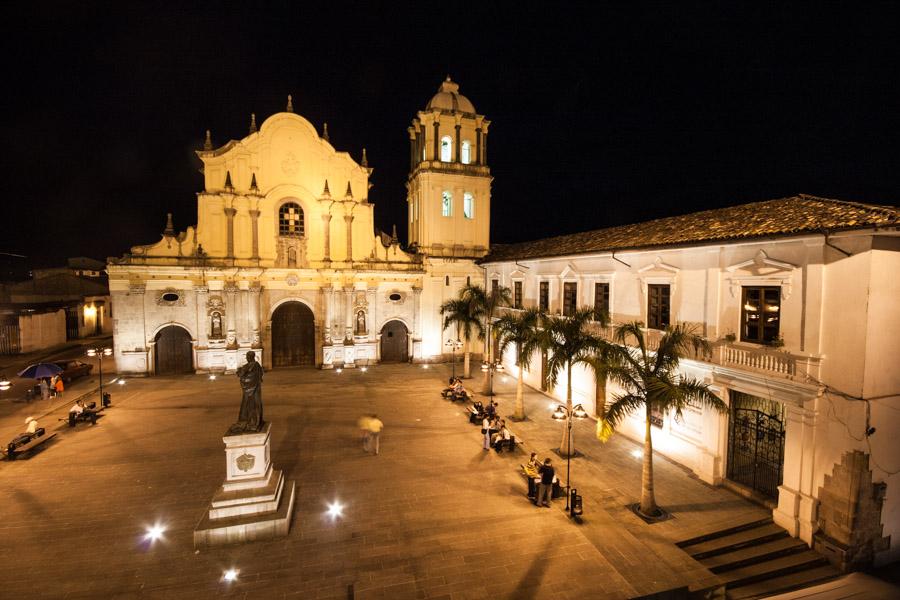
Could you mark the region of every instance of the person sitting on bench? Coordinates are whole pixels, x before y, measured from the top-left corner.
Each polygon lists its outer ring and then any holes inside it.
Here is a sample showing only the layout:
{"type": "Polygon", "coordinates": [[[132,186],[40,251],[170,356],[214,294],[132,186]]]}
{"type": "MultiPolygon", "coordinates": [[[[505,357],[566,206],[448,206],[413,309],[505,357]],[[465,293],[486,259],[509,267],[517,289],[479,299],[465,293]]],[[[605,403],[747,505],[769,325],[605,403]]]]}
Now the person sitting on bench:
{"type": "Polygon", "coordinates": [[[38,424],[37,420],[33,417],[29,416],[25,422],[27,427],[25,433],[32,435],[34,435],[38,428],[38,424]]]}
{"type": "Polygon", "coordinates": [[[455,394],[459,391],[463,389],[461,381],[459,378],[452,378],[450,382],[450,386],[442,391],[442,396],[446,398],[451,396],[455,394]]]}
{"type": "Polygon", "coordinates": [[[497,453],[501,452],[504,445],[508,444],[511,438],[511,434],[506,425],[505,420],[500,420],[499,430],[493,436],[492,445],[497,453]]]}
{"type": "Polygon", "coordinates": [[[69,425],[73,427],[77,419],[90,419],[93,426],[96,422],[96,412],[84,406],[84,404],[81,400],[77,400],[70,410],[69,415],[69,425]]]}

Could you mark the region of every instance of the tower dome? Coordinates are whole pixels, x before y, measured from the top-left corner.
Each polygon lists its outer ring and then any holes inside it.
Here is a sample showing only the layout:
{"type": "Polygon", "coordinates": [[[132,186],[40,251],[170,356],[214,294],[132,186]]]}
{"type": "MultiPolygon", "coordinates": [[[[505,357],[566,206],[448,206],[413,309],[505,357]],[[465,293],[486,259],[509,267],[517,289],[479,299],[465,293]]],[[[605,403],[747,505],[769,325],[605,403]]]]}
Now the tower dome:
{"type": "Polygon", "coordinates": [[[438,91],[431,99],[426,106],[426,110],[434,110],[434,109],[475,114],[475,108],[469,99],[459,93],[459,84],[452,81],[449,74],[441,85],[438,91]]]}

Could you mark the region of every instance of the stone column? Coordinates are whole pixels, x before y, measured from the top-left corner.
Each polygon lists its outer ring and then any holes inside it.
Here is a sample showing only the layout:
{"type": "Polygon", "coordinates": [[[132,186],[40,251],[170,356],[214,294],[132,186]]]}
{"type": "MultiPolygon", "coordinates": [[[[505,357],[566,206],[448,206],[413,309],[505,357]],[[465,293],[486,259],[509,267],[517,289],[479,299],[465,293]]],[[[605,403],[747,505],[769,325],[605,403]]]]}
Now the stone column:
{"type": "Polygon", "coordinates": [[[348,263],[352,263],[353,258],[352,249],[352,223],[354,218],[352,214],[346,214],[344,218],[346,225],[346,233],[347,239],[346,243],[347,259],[346,259],[348,263]]]}
{"type": "Polygon", "coordinates": [[[417,136],[413,127],[409,127],[408,131],[410,142],[410,171],[413,171],[416,165],[418,140],[417,136]]]}
{"type": "Polygon", "coordinates": [[[377,288],[366,290],[368,309],[367,321],[368,337],[369,341],[375,341],[377,334],[377,288]]]}
{"type": "Polygon", "coordinates": [[[330,213],[322,214],[324,235],[324,256],[323,260],[327,263],[331,263],[330,250],[330,224],[332,216],[330,213]]]}
{"type": "Polygon", "coordinates": [[[461,117],[457,115],[456,119],[455,132],[455,162],[460,163],[461,161],[461,126],[460,121],[461,117]]]}
{"type": "Polygon", "coordinates": [[[421,306],[420,306],[422,287],[412,287],[413,295],[414,307],[413,332],[413,336],[414,340],[421,340],[421,306]]]}
{"type": "Polygon", "coordinates": [[[482,126],[481,162],[482,166],[487,164],[487,147],[488,127],[488,123],[484,122],[482,126]]]}
{"type": "Polygon", "coordinates": [[[260,299],[262,288],[258,282],[253,282],[250,287],[249,294],[249,305],[248,314],[251,346],[258,349],[262,347],[260,332],[260,299]]]}
{"type": "Polygon", "coordinates": [[[227,346],[229,349],[237,347],[236,338],[236,316],[237,308],[236,303],[237,287],[232,281],[225,285],[224,290],[226,297],[227,346]]]}
{"type": "Polygon", "coordinates": [[[227,247],[226,258],[234,258],[234,217],[236,213],[236,209],[232,208],[225,208],[224,212],[227,218],[227,247]]]}
{"type": "Polygon", "coordinates": [[[433,124],[434,128],[434,145],[433,143],[434,155],[433,160],[438,161],[440,157],[440,149],[439,116],[435,116],[435,119],[433,124]]]}
{"type": "Polygon", "coordinates": [[[196,295],[196,311],[198,347],[203,348],[208,347],[208,341],[209,319],[207,314],[207,310],[209,287],[197,284],[194,288],[196,295]]]}
{"type": "Polygon", "coordinates": [[[333,309],[332,305],[333,295],[333,289],[330,284],[327,286],[320,288],[323,295],[324,305],[324,343],[328,345],[332,344],[332,331],[333,309]]]}
{"type": "Polygon", "coordinates": [[[252,254],[251,258],[255,260],[259,260],[259,242],[258,219],[260,212],[259,210],[250,210],[249,213],[251,218],[252,246],[252,254]]]}
{"type": "Polygon", "coordinates": [[[414,164],[418,164],[421,160],[424,160],[425,136],[424,127],[418,126],[416,132],[416,158],[414,164]]]}
{"type": "Polygon", "coordinates": [[[345,287],[344,289],[345,311],[344,309],[345,317],[345,340],[352,341],[353,335],[353,287],[345,287]]]}

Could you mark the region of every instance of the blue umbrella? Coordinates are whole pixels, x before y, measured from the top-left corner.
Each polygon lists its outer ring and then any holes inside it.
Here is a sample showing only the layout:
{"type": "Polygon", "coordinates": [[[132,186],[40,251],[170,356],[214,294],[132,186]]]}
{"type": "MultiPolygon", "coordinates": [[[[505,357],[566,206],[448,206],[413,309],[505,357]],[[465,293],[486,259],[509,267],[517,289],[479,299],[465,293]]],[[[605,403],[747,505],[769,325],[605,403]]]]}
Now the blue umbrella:
{"type": "Polygon", "coordinates": [[[48,378],[64,370],[54,363],[37,363],[29,366],[17,374],[20,377],[34,379],[48,378]]]}

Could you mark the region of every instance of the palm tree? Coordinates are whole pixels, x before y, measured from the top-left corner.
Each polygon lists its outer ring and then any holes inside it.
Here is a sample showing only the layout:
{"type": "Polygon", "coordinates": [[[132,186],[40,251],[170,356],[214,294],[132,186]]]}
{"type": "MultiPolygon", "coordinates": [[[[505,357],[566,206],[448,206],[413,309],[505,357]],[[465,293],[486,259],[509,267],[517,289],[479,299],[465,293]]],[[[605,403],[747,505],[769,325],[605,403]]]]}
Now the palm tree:
{"type": "Polygon", "coordinates": [[[500,352],[502,356],[510,345],[515,345],[516,355],[515,363],[518,368],[518,373],[515,408],[513,419],[521,421],[525,419],[525,414],[523,397],[524,385],[524,370],[529,366],[531,358],[540,345],[540,339],[538,335],[538,325],[541,312],[534,307],[521,312],[509,313],[499,318],[494,325],[500,341],[500,352]]]}
{"type": "MultiPolygon", "coordinates": [[[[542,315],[541,347],[547,354],[547,382],[554,387],[561,372],[565,370],[567,378],[566,408],[571,416],[573,408],[572,401],[572,369],[577,364],[588,365],[591,358],[603,351],[608,343],[598,336],[588,331],[588,323],[594,319],[595,311],[591,308],[579,308],[570,316],[542,315]]],[[[559,453],[563,456],[568,456],[570,448],[569,439],[569,428],[565,427],[559,453]]],[[[574,448],[571,453],[575,454],[574,448]]]]}
{"type": "Polygon", "coordinates": [[[617,343],[618,364],[608,364],[607,373],[624,391],[616,396],[606,412],[606,418],[613,428],[618,427],[628,415],[642,408],[645,412],[645,431],[640,512],[647,516],[658,516],[660,512],[655,500],[653,478],[651,416],[654,409],[663,413],[672,410],[678,418],[686,406],[695,405],[724,412],[728,409],[725,403],[709,390],[706,384],[677,372],[680,359],[701,351],[708,354],[710,346],[706,340],[696,335],[684,324],[667,327],[656,351],[648,351],[644,336],[643,322],[631,322],[616,327],[614,338],[617,343]]]}
{"type": "MultiPolygon", "coordinates": [[[[511,302],[511,291],[508,287],[498,286],[487,292],[480,285],[468,285],[461,290],[460,296],[473,307],[473,313],[485,320],[479,331],[479,339],[483,340],[485,344],[484,360],[493,365],[493,322],[497,309],[505,306],[509,306],[511,302]]],[[[488,370],[485,374],[483,389],[484,395],[493,395],[492,384],[492,371],[488,370]]]]}
{"type": "Polygon", "coordinates": [[[478,307],[474,305],[464,294],[465,288],[460,292],[460,298],[446,301],[440,306],[440,313],[443,317],[443,329],[445,330],[452,325],[456,324],[457,336],[462,335],[464,342],[464,361],[463,378],[470,378],[470,357],[471,351],[470,344],[472,340],[483,336],[482,322],[478,307]]]}

